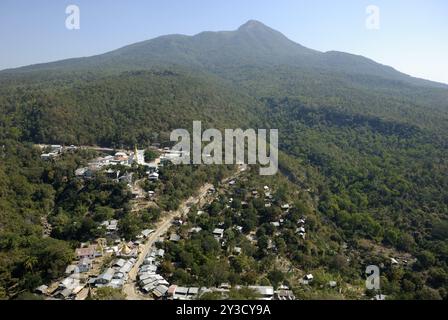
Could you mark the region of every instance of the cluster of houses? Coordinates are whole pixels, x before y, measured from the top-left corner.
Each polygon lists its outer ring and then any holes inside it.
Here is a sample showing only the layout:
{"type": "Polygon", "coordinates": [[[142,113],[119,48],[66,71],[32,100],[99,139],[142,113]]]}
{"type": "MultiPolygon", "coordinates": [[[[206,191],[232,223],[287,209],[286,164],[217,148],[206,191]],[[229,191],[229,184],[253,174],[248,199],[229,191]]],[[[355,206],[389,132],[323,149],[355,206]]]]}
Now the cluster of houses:
{"type": "Polygon", "coordinates": [[[313,274],[306,274],[303,278],[299,280],[300,283],[306,285],[310,284],[314,279],[314,278],[313,274]]]}
{"type": "Polygon", "coordinates": [[[118,229],[118,220],[114,219],[110,220],[102,221],[101,226],[105,228],[107,233],[110,234],[116,232],[118,229]]]}
{"type": "Polygon", "coordinates": [[[139,253],[139,242],[138,240],[134,242],[133,241],[125,242],[121,242],[120,240],[116,240],[116,241],[115,245],[106,247],[105,249],[105,253],[116,256],[116,257],[128,259],[133,258],[137,258],[139,253]]]}
{"type": "MultiPolygon", "coordinates": [[[[103,287],[122,288],[128,279],[128,275],[132,268],[135,264],[139,253],[139,244],[143,238],[147,238],[154,230],[143,230],[141,234],[135,242],[124,242],[117,239],[114,245],[106,246],[106,239],[97,239],[97,244],[87,245],[83,245],[75,250],[75,257],[76,261],[68,266],[65,271],[65,278],[49,287],[45,285],[36,288],[35,292],[44,295],[50,299],[77,300],[82,300],[86,298],[90,288],[97,287],[103,287]],[[102,272],[100,272],[100,262],[96,259],[104,256],[102,255],[112,256],[116,259],[102,272]]],[[[106,221],[102,224],[110,231],[114,231],[118,222],[115,219],[110,221],[106,221]]]]}
{"type": "MultiPolygon", "coordinates": [[[[305,225],[306,221],[306,217],[301,217],[297,222],[298,227],[297,227],[295,231],[301,238],[305,240],[306,234],[305,225]]],[[[269,187],[270,186],[264,186],[264,195],[265,207],[271,207],[273,204],[273,196],[269,187]]],[[[291,204],[285,203],[287,204],[282,204],[280,207],[282,210],[284,214],[288,214],[290,209],[293,208],[291,204]]],[[[274,227],[278,228],[284,223],[284,219],[280,219],[277,221],[270,222],[274,227]]],[[[254,197],[258,197],[258,191],[254,190],[253,189],[252,194],[254,197]]]]}
{"type": "MultiPolygon", "coordinates": [[[[273,194],[270,187],[265,185],[263,188],[263,192],[260,192],[254,188],[250,193],[251,196],[256,199],[263,198],[265,207],[268,208],[272,207],[275,203],[273,194]]],[[[306,217],[301,217],[297,222],[297,227],[295,231],[301,238],[305,240],[306,234],[305,225],[306,221],[306,217]]],[[[223,244],[225,243],[222,236],[224,230],[218,228],[213,231],[213,236],[223,244]]],[[[287,215],[292,207],[292,204],[285,203],[279,206],[282,209],[283,215],[287,215]]],[[[285,220],[282,218],[280,218],[276,221],[269,222],[271,225],[278,229],[284,224],[285,220]]],[[[249,241],[256,244],[256,237],[254,231],[246,236],[249,241]]],[[[235,186],[237,181],[233,179],[228,182],[229,186],[235,186]]],[[[242,233],[242,226],[234,226],[234,229],[242,233]]],[[[268,249],[275,249],[275,245],[270,241],[268,249]]],[[[229,199],[229,204],[225,207],[230,208],[230,205],[234,200],[231,196],[229,199]]],[[[241,205],[244,207],[248,205],[248,201],[241,201],[241,205]]],[[[275,234],[279,236],[281,231],[277,230],[275,234]]],[[[235,212],[236,215],[240,215],[240,213],[235,212]]]]}
{"type": "MultiPolygon", "coordinates": [[[[76,250],[77,263],[67,267],[66,278],[61,281],[57,289],[51,296],[58,299],[77,299],[81,296],[87,296],[82,292],[92,287],[109,287],[121,289],[128,279],[129,273],[134,266],[140,253],[139,246],[143,239],[149,237],[155,230],[143,230],[135,242],[129,242],[125,243],[120,240],[116,240],[115,244],[109,247],[101,246],[101,250],[97,250],[97,246],[84,246],[76,250]],[[105,253],[114,256],[115,260],[102,271],[90,272],[93,268],[95,258],[105,253]]],[[[157,299],[186,300],[195,299],[208,292],[220,292],[224,297],[230,291],[231,285],[223,284],[217,288],[184,287],[169,283],[158,271],[159,265],[165,254],[164,250],[153,247],[145,257],[143,262],[139,268],[137,281],[141,291],[157,299]]],[[[134,161],[140,164],[144,164],[144,153],[137,150],[133,153],[118,152],[113,156],[106,156],[90,162],[88,167],[78,169],[76,175],[86,177],[105,166],[118,165],[131,166],[134,161]]],[[[295,300],[294,294],[287,286],[282,286],[275,290],[270,286],[249,286],[259,294],[261,300],[295,300]]],[[[159,180],[158,165],[166,161],[170,161],[183,154],[166,149],[156,163],[146,164],[149,168],[147,172],[149,180],[154,181],[159,180]]],[[[264,186],[264,194],[256,190],[251,190],[251,195],[256,198],[264,197],[266,207],[273,206],[274,202],[269,186],[264,186]]],[[[120,175],[119,171],[109,167],[106,172],[111,178],[128,181],[128,185],[132,183],[132,173],[120,175]]],[[[118,220],[113,219],[101,222],[101,227],[105,228],[108,235],[114,236],[118,228],[118,220]]],[[[224,223],[220,223],[212,232],[215,239],[223,246],[225,245],[225,235],[224,223]]],[[[305,219],[303,216],[298,222],[296,232],[305,240],[305,219]]],[[[308,284],[313,281],[313,274],[308,274],[301,280],[301,284],[308,284]]],[[[180,236],[176,233],[171,233],[168,240],[176,242],[180,240],[180,236]]],[[[285,204],[280,206],[285,214],[290,210],[291,205],[285,204]]],[[[275,227],[282,227],[283,219],[270,223],[275,227]]],[[[238,255],[242,251],[240,247],[233,247],[233,253],[238,255]]],[[[192,227],[190,233],[201,232],[201,227],[192,227]]],[[[235,230],[242,232],[242,226],[233,226],[235,230]]],[[[232,180],[227,183],[231,186],[236,185],[236,180],[232,180]]],[[[174,224],[181,225],[185,222],[179,219],[174,224]]],[[[41,285],[40,290],[49,291],[46,287],[41,285]]],[[[215,193],[217,189],[214,189],[208,193],[215,193]]],[[[203,211],[198,211],[198,215],[202,215],[203,211]]],[[[255,232],[249,236],[255,237],[255,232]]],[[[230,198],[230,204],[234,199],[230,198]]]]}
{"type": "Polygon", "coordinates": [[[121,289],[127,280],[129,273],[136,262],[136,258],[125,259],[121,258],[116,259],[112,264],[96,277],[83,276],[83,274],[88,272],[92,269],[94,256],[98,253],[92,253],[91,248],[84,248],[76,250],[81,257],[77,265],[71,265],[67,267],[66,272],[67,277],[62,280],[59,285],[58,291],[52,295],[54,298],[67,300],[74,299],[80,299],[79,295],[82,290],[94,287],[108,287],[121,289]]]}
{"type": "Polygon", "coordinates": [[[97,249],[97,245],[89,245],[76,249],[75,253],[77,262],[78,263],[67,266],[65,272],[65,278],[58,283],[56,287],[49,288],[48,286],[44,285],[36,288],[36,292],[57,299],[69,300],[80,299],[86,299],[89,290],[86,288],[87,280],[89,276],[88,274],[93,268],[95,258],[101,256],[101,254],[97,249]]]}
{"type": "Polygon", "coordinates": [[[306,233],[305,226],[306,220],[305,222],[305,217],[302,217],[302,218],[298,220],[298,228],[296,229],[296,233],[304,239],[305,239],[306,233]]]}
{"type": "MultiPolygon", "coordinates": [[[[145,196],[138,190],[132,187],[133,181],[134,181],[133,172],[121,169],[121,167],[113,167],[118,165],[130,168],[132,165],[137,164],[147,167],[146,174],[149,181],[159,181],[159,167],[161,164],[161,158],[157,158],[153,162],[147,163],[145,161],[144,154],[145,150],[139,150],[135,149],[134,151],[120,151],[112,155],[108,155],[96,158],[89,162],[87,166],[79,168],[75,171],[75,176],[86,179],[92,178],[96,172],[103,171],[110,178],[117,182],[124,182],[131,188],[134,198],[144,198],[145,196]]],[[[155,196],[153,191],[147,194],[150,199],[155,196]]]]}
{"type": "MultiPolygon", "coordinates": [[[[229,284],[223,284],[217,288],[195,287],[190,287],[178,286],[174,284],[170,285],[157,271],[161,260],[165,254],[164,250],[153,247],[145,258],[138,272],[138,282],[142,292],[146,294],[151,294],[156,299],[181,300],[193,300],[208,292],[219,292],[224,295],[230,291],[231,287],[229,284]]],[[[265,286],[251,286],[260,296],[260,300],[271,300],[275,299],[286,300],[294,300],[295,298],[291,291],[282,286],[279,291],[274,291],[273,287],[265,286]]],[[[224,229],[215,229],[213,232],[217,240],[222,240],[224,229]]],[[[174,234],[169,237],[169,241],[178,241],[178,239],[172,239],[174,234]]],[[[176,223],[180,224],[183,222],[178,219],[176,223]]],[[[239,250],[241,253],[241,248],[234,248],[239,250]]],[[[194,233],[196,230],[192,230],[194,233]]]]}
{"type": "Polygon", "coordinates": [[[138,282],[142,291],[147,294],[151,293],[155,297],[153,298],[159,299],[163,297],[167,294],[169,284],[157,271],[161,258],[163,258],[165,251],[161,249],[152,248],[145,258],[138,272],[138,282]]]}
{"type": "MultiPolygon", "coordinates": [[[[304,241],[306,237],[306,231],[305,227],[306,221],[306,217],[302,216],[297,222],[297,227],[295,231],[304,241]]],[[[280,227],[284,223],[284,219],[280,219],[277,221],[271,222],[271,226],[272,225],[277,228],[280,227]]],[[[292,205],[288,204],[284,204],[280,206],[286,215],[292,207],[292,205]]]]}
{"type": "MultiPolygon", "coordinates": [[[[173,285],[169,286],[166,296],[167,300],[190,300],[195,299],[201,296],[206,293],[220,293],[224,297],[228,296],[229,291],[232,287],[230,284],[224,283],[218,287],[214,288],[198,287],[184,287],[173,285]]],[[[291,290],[287,287],[281,286],[276,292],[272,286],[249,286],[249,288],[255,291],[259,296],[259,300],[295,300],[295,297],[291,290]]],[[[241,286],[235,286],[235,289],[241,289],[241,286]]]]}
{"type": "Polygon", "coordinates": [[[109,287],[119,289],[121,289],[128,279],[128,275],[132,268],[136,262],[136,258],[131,258],[127,260],[120,258],[113,262],[112,266],[108,268],[96,278],[91,278],[88,283],[97,287],[109,287]]]}
{"type": "MultiPolygon", "coordinates": [[[[88,166],[79,168],[75,171],[75,175],[79,177],[89,178],[96,172],[106,167],[118,165],[129,167],[135,162],[139,163],[140,160],[138,156],[135,156],[135,152],[128,155],[126,152],[121,151],[114,154],[101,157],[96,158],[88,163],[88,166]]],[[[106,173],[111,177],[118,180],[124,179],[128,179],[131,177],[126,176],[126,173],[120,176],[120,171],[116,171],[110,168],[106,173]]]]}
{"type": "Polygon", "coordinates": [[[166,163],[172,162],[176,160],[176,158],[179,158],[183,156],[184,155],[189,155],[185,152],[181,151],[170,150],[169,148],[164,148],[163,150],[159,150],[162,154],[160,158],[160,162],[162,165],[166,163]]]}
{"type": "MultiPolygon", "coordinates": [[[[223,284],[217,288],[192,288],[178,287],[173,285],[168,288],[167,299],[177,299],[186,300],[191,299],[197,295],[199,296],[206,292],[220,292],[225,296],[231,288],[228,284],[223,284]]],[[[286,286],[282,285],[276,290],[270,286],[249,286],[260,295],[260,299],[265,300],[296,300],[294,293],[286,286]]],[[[250,195],[255,198],[264,197],[265,207],[269,207],[275,204],[271,190],[269,186],[263,186],[264,194],[255,189],[250,192],[250,195]]],[[[212,232],[213,237],[223,246],[226,245],[224,223],[219,223],[212,232]]],[[[296,233],[305,239],[306,232],[305,227],[306,221],[306,217],[301,217],[297,222],[297,226],[296,233]]],[[[310,284],[315,277],[311,274],[306,274],[299,282],[303,284],[310,284]]],[[[279,206],[281,207],[283,215],[287,215],[292,208],[291,204],[286,203],[279,206]]],[[[271,222],[274,227],[279,228],[286,222],[281,217],[279,220],[271,222]]],[[[197,226],[192,226],[189,230],[190,234],[199,232],[203,229],[197,226]]],[[[251,242],[256,242],[256,231],[250,233],[247,237],[251,242]]],[[[241,247],[236,246],[232,248],[233,255],[239,255],[242,251],[241,247]]],[[[173,232],[169,238],[170,241],[179,241],[180,236],[173,232]]],[[[243,232],[243,227],[235,224],[232,229],[241,233],[243,232]]],[[[236,178],[227,182],[229,186],[236,186],[236,178]]],[[[269,240],[268,249],[275,249],[273,242],[269,240]]],[[[184,222],[179,219],[175,221],[175,225],[182,225],[184,222]]],[[[229,197],[229,204],[226,208],[231,208],[230,204],[235,200],[229,197]]],[[[337,282],[331,281],[329,285],[334,288],[337,282]]],[[[202,215],[205,211],[199,210],[196,215],[202,215]]],[[[241,204],[243,207],[249,203],[242,201],[241,204]]],[[[239,285],[234,288],[238,289],[239,285]]],[[[233,194],[230,192],[230,196],[233,194]]]]}
{"type": "MultiPolygon", "coordinates": [[[[135,147],[134,151],[127,151],[125,150],[116,152],[114,155],[107,155],[96,158],[89,162],[87,166],[79,168],[74,172],[77,177],[89,178],[96,172],[106,167],[118,165],[130,167],[134,164],[142,165],[148,167],[148,171],[147,172],[149,180],[158,180],[159,176],[158,171],[158,166],[171,161],[175,158],[181,156],[182,152],[171,151],[168,147],[158,152],[162,152],[162,156],[150,163],[145,163],[145,150],[139,150],[135,147]]],[[[40,148],[45,151],[41,155],[42,160],[49,160],[57,158],[66,151],[71,151],[76,150],[79,148],[73,145],[69,146],[55,145],[40,145],[40,148]]],[[[129,179],[129,177],[125,177],[125,172],[120,177],[120,173],[121,172],[109,169],[107,173],[114,178],[119,180],[124,179],[129,179]]]]}
{"type": "MultiPolygon", "coordinates": [[[[168,148],[164,148],[163,150],[161,149],[157,150],[161,153],[161,156],[157,159],[150,163],[145,164],[148,169],[146,172],[149,181],[158,181],[159,179],[159,166],[163,166],[163,165],[168,163],[172,163],[175,159],[183,156],[183,152],[181,151],[175,151],[168,148]]],[[[153,194],[149,194],[150,196],[153,194]]]]}
{"type": "Polygon", "coordinates": [[[167,299],[170,300],[194,300],[207,290],[206,288],[202,288],[202,292],[200,288],[196,287],[184,287],[175,285],[171,285],[168,290],[167,295],[167,299]]]}
{"type": "MultiPolygon", "coordinates": [[[[162,298],[173,300],[191,300],[209,292],[221,293],[223,297],[227,296],[231,288],[232,288],[230,284],[223,283],[218,287],[209,288],[203,287],[190,287],[178,286],[174,284],[168,287],[165,296],[162,298]]],[[[283,285],[276,290],[271,286],[249,286],[260,296],[259,300],[295,300],[296,298],[291,290],[283,285]]],[[[215,229],[212,232],[213,237],[224,247],[226,243],[225,238],[225,230],[222,223],[219,223],[215,229]]],[[[169,235],[168,240],[175,242],[180,241],[180,236],[174,232],[169,235]]],[[[194,226],[189,229],[190,234],[201,232],[202,228],[198,226],[194,226]]],[[[180,218],[175,219],[173,224],[176,226],[181,226],[186,222],[180,218]]],[[[242,251],[241,247],[234,247],[232,251],[234,255],[239,255],[242,251]]],[[[267,199],[272,200],[272,197],[269,191],[269,187],[265,186],[266,196],[267,199]]],[[[243,226],[234,226],[235,231],[243,232],[243,226]]],[[[236,185],[236,180],[231,180],[227,183],[231,186],[236,185]]],[[[201,210],[197,211],[197,215],[203,215],[204,211],[201,210]]],[[[252,192],[252,194],[255,198],[259,196],[257,192],[252,192]]],[[[284,211],[289,210],[290,206],[283,206],[284,211]]],[[[235,289],[240,289],[242,286],[235,286],[235,289]]],[[[214,187],[211,193],[215,193],[216,189],[214,187]]],[[[229,203],[233,201],[231,197],[229,203]]],[[[154,267],[154,272],[158,268],[154,267]]],[[[154,287],[150,285],[150,289],[154,287]]]]}
{"type": "Polygon", "coordinates": [[[110,239],[115,240],[113,245],[109,246],[105,246],[103,249],[106,254],[114,255],[118,257],[127,258],[137,258],[139,251],[139,246],[141,242],[140,240],[142,237],[135,241],[126,242],[118,237],[117,231],[118,231],[118,219],[112,219],[110,220],[106,220],[101,223],[99,228],[104,228],[106,231],[106,236],[110,239]]]}
{"type": "Polygon", "coordinates": [[[215,228],[212,233],[215,239],[219,242],[221,242],[223,240],[224,236],[224,232],[225,230],[221,228],[215,228]]]}
{"type": "Polygon", "coordinates": [[[58,289],[53,295],[54,298],[67,300],[76,299],[77,297],[85,287],[85,285],[81,283],[81,279],[77,278],[77,274],[73,274],[60,282],[58,289]]]}
{"type": "Polygon", "coordinates": [[[77,149],[77,147],[73,145],[66,147],[64,147],[60,145],[52,145],[48,146],[46,145],[42,145],[41,148],[46,151],[41,154],[41,159],[46,160],[51,160],[56,158],[60,156],[63,152],[68,151],[72,151],[77,149]]]}

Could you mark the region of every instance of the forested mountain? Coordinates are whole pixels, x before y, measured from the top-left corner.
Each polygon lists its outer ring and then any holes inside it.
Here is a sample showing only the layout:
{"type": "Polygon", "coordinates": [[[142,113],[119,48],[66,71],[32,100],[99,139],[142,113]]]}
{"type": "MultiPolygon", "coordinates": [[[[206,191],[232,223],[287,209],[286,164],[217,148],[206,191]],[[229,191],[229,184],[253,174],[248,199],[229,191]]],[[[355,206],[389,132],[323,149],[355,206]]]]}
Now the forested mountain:
{"type": "Polygon", "coordinates": [[[42,71],[48,73],[54,71],[60,72],[99,71],[124,71],[145,69],[156,66],[171,65],[201,68],[218,73],[226,73],[227,68],[237,66],[260,66],[285,65],[299,67],[325,73],[332,72],[338,72],[349,75],[360,75],[381,77],[385,80],[394,80],[423,86],[448,88],[447,85],[414,78],[399,72],[390,67],[382,65],[363,57],[335,51],[321,52],[304,47],[288,39],[281,33],[266,26],[260,22],[252,20],[244,24],[237,31],[209,32],[204,32],[194,36],[176,35],[163,36],[150,40],[130,45],[108,53],[91,57],[65,60],[51,63],[35,65],[12,70],[6,70],[2,72],[4,76],[22,74],[27,74],[42,71]]]}
{"type": "MultiPolygon", "coordinates": [[[[222,99],[232,99],[236,96],[245,95],[247,104],[255,105],[254,99],[285,96],[299,98],[306,104],[333,107],[355,113],[367,114],[400,121],[410,121],[416,125],[428,125],[443,129],[447,127],[446,117],[448,110],[448,85],[413,78],[363,57],[339,52],[321,52],[309,49],[293,42],[280,33],[256,21],[249,21],[236,31],[216,32],[204,32],[194,36],[173,35],[161,37],[132,45],[104,54],[92,57],[66,60],[0,72],[0,81],[3,99],[8,96],[17,103],[17,96],[10,97],[11,93],[22,97],[21,89],[35,101],[45,97],[52,99],[64,95],[58,108],[68,115],[78,108],[83,115],[88,117],[87,104],[92,111],[92,105],[107,118],[107,113],[96,105],[102,101],[90,101],[101,96],[101,86],[119,86],[121,90],[133,90],[133,86],[124,84],[128,80],[137,81],[143,77],[142,71],[151,72],[151,79],[136,84],[135,100],[143,97],[141,91],[145,90],[147,95],[161,100],[177,98],[186,108],[190,108],[190,103],[175,95],[168,97],[169,91],[154,93],[151,81],[161,87],[168,88],[170,84],[182,89],[184,85],[192,86],[194,82],[211,96],[215,94],[222,99]],[[69,95],[76,96],[76,103],[69,105],[69,95]],[[98,97],[93,97],[91,93],[98,89],[98,97]],[[186,77],[194,78],[192,85],[186,77]],[[237,93],[229,95],[229,90],[237,93]]],[[[109,105],[121,95],[116,89],[106,93],[110,100],[109,105]]],[[[196,101],[198,111],[205,110],[211,105],[199,106],[202,102],[196,101]]],[[[123,105],[113,107],[125,112],[131,109],[123,105]]],[[[146,110],[157,104],[141,102],[146,110]]],[[[173,104],[172,109],[179,113],[179,108],[173,104]]],[[[74,127],[71,131],[81,127],[78,122],[74,127]]],[[[138,118],[142,120],[141,113],[138,118]]]]}
{"type": "MultiPolygon", "coordinates": [[[[278,128],[280,132],[281,171],[300,187],[311,190],[315,207],[324,220],[332,223],[356,250],[359,240],[363,239],[411,253],[420,260],[415,267],[420,279],[403,279],[395,274],[397,283],[389,289],[399,298],[404,286],[410,292],[408,280],[421,290],[425,285],[437,290],[438,297],[447,297],[448,273],[448,174],[448,85],[413,78],[363,57],[337,52],[324,53],[306,48],[289,40],[280,33],[256,21],[250,21],[234,32],[205,32],[195,36],[171,35],[135,44],[98,56],[60,61],[0,72],[0,144],[4,145],[0,186],[1,210],[13,210],[22,214],[18,219],[26,219],[26,212],[32,212],[33,222],[42,212],[30,205],[25,212],[19,201],[20,193],[8,182],[11,176],[32,183],[25,195],[29,199],[41,188],[43,164],[33,164],[34,170],[25,170],[20,163],[7,158],[20,159],[20,149],[28,143],[95,144],[106,146],[130,146],[167,141],[171,130],[177,128],[189,128],[194,120],[201,120],[208,126],[223,128],[247,127],[278,128]]],[[[0,232],[18,232],[13,225],[1,222],[0,232]]],[[[51,196],[47,191],[39,200],[47,203],[51,196]]],[[[10,248],[11,244],[7,243],[1,248],[10,248]]],[[[30,152],[22,151],[30,158],[30,152]]]]}

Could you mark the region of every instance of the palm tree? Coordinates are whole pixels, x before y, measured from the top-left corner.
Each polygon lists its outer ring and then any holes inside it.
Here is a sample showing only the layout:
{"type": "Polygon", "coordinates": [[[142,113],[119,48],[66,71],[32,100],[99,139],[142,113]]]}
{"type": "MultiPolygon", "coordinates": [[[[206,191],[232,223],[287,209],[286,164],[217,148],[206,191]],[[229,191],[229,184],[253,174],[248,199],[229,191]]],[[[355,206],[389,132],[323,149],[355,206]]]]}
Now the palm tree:
{"type": "Polygon", "coordinates": [[[38,259],[34,256],[28,256],[25,258],[24,265],[25,269],[32,272],[33,274],[33,269],[36,264],[38,263],[38,259]]]}

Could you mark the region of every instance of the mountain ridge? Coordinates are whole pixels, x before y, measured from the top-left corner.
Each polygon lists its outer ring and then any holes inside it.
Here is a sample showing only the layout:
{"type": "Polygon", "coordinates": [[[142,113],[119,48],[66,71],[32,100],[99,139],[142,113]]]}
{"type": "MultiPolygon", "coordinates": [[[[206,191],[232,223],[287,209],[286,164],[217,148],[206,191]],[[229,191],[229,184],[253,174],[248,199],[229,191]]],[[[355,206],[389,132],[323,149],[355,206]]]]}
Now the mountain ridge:
{"type": "Polygon", "coordinates": [[[155,66],[166,65],[177,65],[214,71],[224,69],[229,67],[249,65],[267,66],[278,65],[290,65],[295,67],[353,74],[364,74],[370,76],[377,76],[405,82],[409,84],[441,88],[448,88],[446,84],[413,77],[396,70],[392,66],[383,65],[363,56],[337,51],[322,52],[305,47],[291,40],[281,33],[256,20],[249,20],[234,31],[204,31],[192,36],[179,34],[165,35],[132,44],[101,54],[85,57],[73,58],[10,69],[0,70],[0,77],[7,75],[12,76],[19,73],[61,71],[99,71],[110,70],[125,71],[151,68],[155,66]]]}

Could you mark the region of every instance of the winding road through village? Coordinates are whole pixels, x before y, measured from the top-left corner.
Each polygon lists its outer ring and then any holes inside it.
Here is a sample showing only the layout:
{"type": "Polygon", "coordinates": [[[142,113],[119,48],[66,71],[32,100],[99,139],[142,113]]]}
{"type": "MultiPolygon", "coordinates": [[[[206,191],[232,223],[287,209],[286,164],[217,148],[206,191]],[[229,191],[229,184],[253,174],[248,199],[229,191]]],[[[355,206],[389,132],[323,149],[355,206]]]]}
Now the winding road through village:
{"type": "Polygon", "coordinates": [[[158,239],[165,234],[172,225],[175,218],[184,215],[188,214],[191,206],[196,205],[201,206],[206,202],[208,193],[208,191],[214,186],[210,184],[206,184],[200,188],[198,195],[190,197],[181,204],[178,210],[167,213],[158,223],[155,231],[149,236],[140,253],[137,261],[129,273],[129,278],[126,284],[124,285],[123,290],[127,300],[152,300],[151,298],[142,294],[138,290],[137,277],[138,271],[148,253],[158,239]]]}
{"type": "MultiPolygon", "coordinates": [[[[138,271],[148,253],[160,237],[166,234],[169,229],[173,224],[175,218],[188,214],[192,205],[199,207],[213,200],[213,197],[208,197],[209,191],[214,186],[208,182],[200,188],[197,195],[193,196],[182,202],[178,210],[166,213],[162,219],[157,223],[155,231],[148,238],[139,254],[138,260],[137,261],[129,273],[129,277],[127,282],[123,287],[123,292],[126,296],[126,300],[152,300],[151,296],[143,295],[138,289],[137,279],[138,271]]],[[[238,167],[238,168],[236,173],[231,177],[225,179],[220,183],[224,184],[233,179],[237,178],[242,172],[246,171],[247,167],[245,164],[238,167]]]]}

